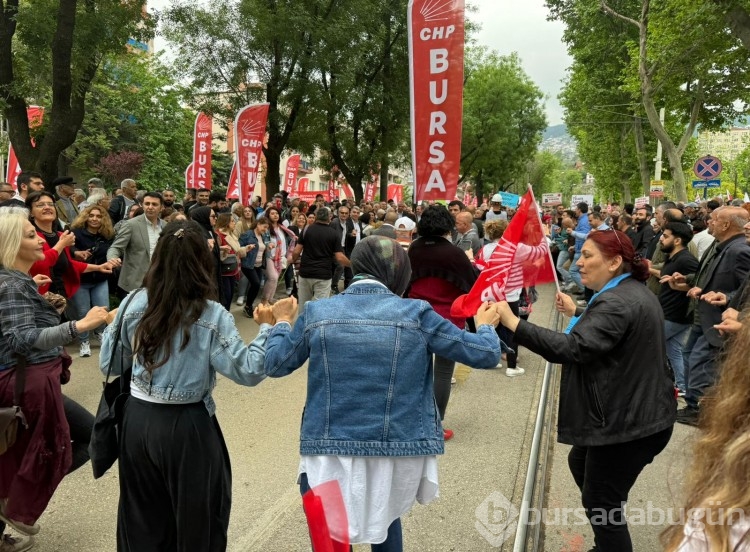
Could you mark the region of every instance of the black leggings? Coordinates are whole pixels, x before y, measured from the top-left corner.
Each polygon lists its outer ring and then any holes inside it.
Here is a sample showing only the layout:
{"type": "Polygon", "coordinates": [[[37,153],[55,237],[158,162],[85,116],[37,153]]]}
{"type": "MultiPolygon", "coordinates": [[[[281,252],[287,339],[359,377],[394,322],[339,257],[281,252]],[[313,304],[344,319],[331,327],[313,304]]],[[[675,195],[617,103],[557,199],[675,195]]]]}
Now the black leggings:
{"type": "Polygon", "coordinates": [[[629,442],[589,447],[573,446],[568,455],[569,468],[582,494],[582,502],[594,533],[596,550],[611,552],[633,552],[632,544],[623,510],[630,490],[641,472],[667,445],[672,433],[672,426],[660,432],[629,442]]]}
{"type": "Polygon", "coordinates": [[[63,395],[63,403],[65,415],[70,428],[70,432],[72,449],[72,464],[68,472],[70,474],[88,461],[89,457],[88,449],[95,418],[89,411],[68,397],[63,395]]]}
{"type": "Polygon", "coordinates": [[[433,382],[435,399],[439,412],[441,421],[444,418],[451,392],[451,382],[453,375],[455,366],[455,362],[447,358],[438,355],[434,355],[434,377],[433,382]]]}
{"type": "MultiPolygon", "coordinates": [[[[518,348],[517,344],[515,341],[515,334],[501,325],[500,323],[496,328],[499,338],[514,352],[508,351],[506,352],[507,364],[506,368],[516,368],[518,348]]],[[[519,316],[519,300],[508,303],[514,315],[519,316]]]]}
{"type": "Polygon", "coordinates": [[[252,306],[255,299],[256,299],[261,288],[261,280],[265,269],[262,267],[247,268],[243,266],[241,269],[243,274],[248,280],[249,283],[246,298],[246,309],[252,310],[252,306]]]}

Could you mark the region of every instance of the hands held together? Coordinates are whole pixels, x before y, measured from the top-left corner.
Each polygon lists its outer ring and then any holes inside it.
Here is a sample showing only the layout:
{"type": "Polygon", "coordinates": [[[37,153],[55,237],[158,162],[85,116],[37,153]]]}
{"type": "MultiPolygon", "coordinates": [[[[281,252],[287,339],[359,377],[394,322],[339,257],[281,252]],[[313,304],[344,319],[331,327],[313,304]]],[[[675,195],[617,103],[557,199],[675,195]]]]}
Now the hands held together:
{"type": "Polygon", "coordinates": [[[297,298],[290,297],[279,301],[271,306],[262,304],[257,306],[253,313],[253,318],[258,325],[264,323],[273,324],[280,322],[286,322],[293,324],[297,311],[297,298]]]}

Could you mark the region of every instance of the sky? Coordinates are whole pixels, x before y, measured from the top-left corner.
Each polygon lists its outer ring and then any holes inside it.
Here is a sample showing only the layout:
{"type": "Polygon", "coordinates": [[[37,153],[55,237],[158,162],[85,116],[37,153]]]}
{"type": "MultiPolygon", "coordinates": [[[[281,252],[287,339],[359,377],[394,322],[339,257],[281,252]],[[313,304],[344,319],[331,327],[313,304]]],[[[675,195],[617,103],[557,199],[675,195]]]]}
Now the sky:
{"type": "MultiPolygon", "coordinates": [[[[469,15],[472,21],[481,23],[481,28],[476,37],[478,43],[505,55],[514,52],[518,53],[525,71],[546,96],[545,108],[549,125],[561,124],[563,113],[557,97],[561,89],[565,71],[571,62],[562,39],[564,25],[556,21],[547,21],[548,10],[544,5],[544,0],[467,0],[478,9],[469,15]]],[[[149,8],[162,9],[169,5],[169,0],[149,0],[149,8]]],[[[158,37],[155,41],[155,50],[166,48],[165,42],[158,37]]]]}

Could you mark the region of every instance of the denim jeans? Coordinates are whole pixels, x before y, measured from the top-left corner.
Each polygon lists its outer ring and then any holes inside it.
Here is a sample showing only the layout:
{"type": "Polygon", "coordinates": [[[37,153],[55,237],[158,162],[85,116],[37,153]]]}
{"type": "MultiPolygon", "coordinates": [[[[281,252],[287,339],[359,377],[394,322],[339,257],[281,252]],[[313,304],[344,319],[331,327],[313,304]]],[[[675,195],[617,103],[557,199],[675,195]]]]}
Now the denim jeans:
{"type": "Polygon", "coordinates": [[[672,366],[674,372],[676,387],[682,391],[686,391],[685,372],[683,354],[684,345],[690,328],[690,324],[681,324],[665,320],[665,335],[667,356],[672,366]]]}
{"type": "Polygon", "coordinates": [[[686,392],[685,400],[688,406],[695,409],[699,408],[699,402],[707,391],[714,385],[717,374],[716,367],[720,349],[711,345],[702,333],[695,342],[689,357],[689,362],[685,367],[686,392]]]}
{"type": "Polygon", "coordinates": [[[562,284],[567,284],[571,283],[571,276],[569,271],[564,268],[564,264],[570,259],[570,254],[567,248],[565,247],[560,249],[556,265],[558,271],[562,277],[562,284]]]}
{"type": "Polygon", "coordinates": [[[569,272],[569,275],[572,281],[578,286],[579,290],[584,291],[584,286],[581,281],[580,270],[576,263],[579,259],[581,255],[581,251],[577,251],[572,260],[569,272]]]}
{"type": "MultiPolygon", "coordinates": [[[[378,544],[371,544],[371,548],[372,552],[403,552],[403,548],[402,525],[399,517],[391,523],[388,529],[388,533],[385,542],[378,544]]],[[[303,495],[310,489],[308,482],[306,473],[300,474],[300,494],[303,495]]],[[[350,546],[350,551],[353,549],[350,546]]]]}
{"type": "MultiPolygon", "coordinates": [[[[82,283],[77,291],[71,299],[79,319],[83,318],[92,307],[96,306],[109,308],[109,286],[107,280],[96,283],[82,283]]],[[[87,341],[89,338],[89,332],[82,332],[78,335],[81,341],[87,341]]]]}
{"type": "Polygon", "coordinates": [[[667,429],[646,437],[627,442],[608,445],[584,447],[580,446],[573,446],[568,455],[569,468],[577,485],[581,491],[582,504],[590,521],[595,538],[596,549],[605,552],[632,552],[633,548],[624,513],[624,508],[630,490],[641,472],[667,445],[672,433],[672,426],[667,429]]]}

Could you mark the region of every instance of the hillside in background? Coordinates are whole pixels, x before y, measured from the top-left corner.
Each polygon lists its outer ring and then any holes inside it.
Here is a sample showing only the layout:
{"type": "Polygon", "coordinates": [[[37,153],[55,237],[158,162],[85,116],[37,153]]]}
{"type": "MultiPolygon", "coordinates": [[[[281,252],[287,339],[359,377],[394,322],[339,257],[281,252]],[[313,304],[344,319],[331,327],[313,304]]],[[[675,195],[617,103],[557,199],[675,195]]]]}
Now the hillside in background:
{"type": "Polygon", "coordinates": [[[568,134],[566,125],[561,124],[548,127],[544,132],[542,141],[539,146],[539,150],[549,151],[554,153],[558,153],[566,164],[573,165],[578,159],[576,140],[568,134]]]}

